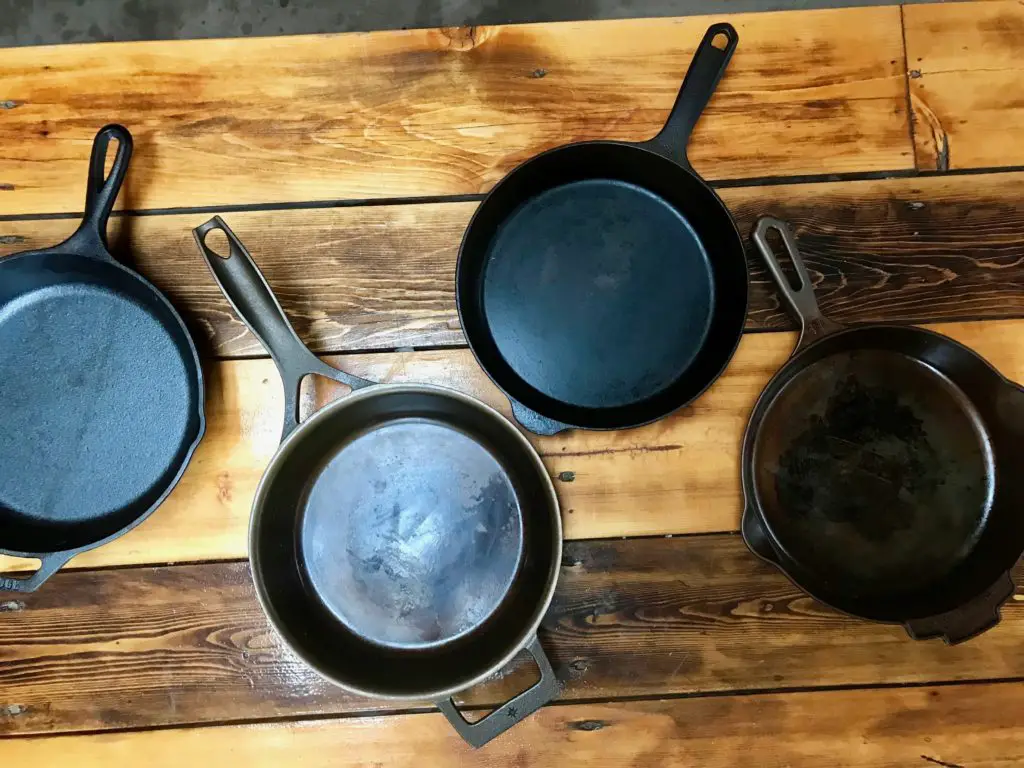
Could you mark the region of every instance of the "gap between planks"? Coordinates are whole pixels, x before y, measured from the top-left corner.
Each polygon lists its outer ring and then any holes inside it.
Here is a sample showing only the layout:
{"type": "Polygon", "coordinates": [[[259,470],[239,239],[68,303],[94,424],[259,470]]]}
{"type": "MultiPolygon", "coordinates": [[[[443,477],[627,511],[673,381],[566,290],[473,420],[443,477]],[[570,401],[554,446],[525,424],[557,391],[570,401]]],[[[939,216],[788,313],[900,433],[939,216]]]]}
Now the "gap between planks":
{"type": "Polygon", "coordinates": [[[1024,705],[1024,691],[1019,684],[978,685],[779,694],[585,704],[545,707],[481,750],[471,751],[438,713],[276,724],[208,727],[104,734],[12,739],[4,742],[4,756],[16,765],[72,765],[83,768],[144,764],[151,768],[176,768],[184,763],[244,764],[256,768],[296,763],[312,768],[352,764],[413,768],[428,764],[465,766],[616,765],[727,768],[748,763],[752,754],[762,763],[799,767],[838,764],[854,768],[880,765],[963,766],[1014,764],[1024,759],[1024,729],[1017,714],[1024,705]]]}
{"type": "Polygon", "coordinates": [[[324,36],[76,45],[5,50],[0,64],[0,100],[14,106],[0,111],[0,132],[6,149],[0,164],[0,195],[6,213],[57,212],[79,209],[90,140],[99,126],[116,119],[135,133],[135,157],[119,206],[136,209],[334,199],[480,194],[522,161],[550,147],[583,139],[644,140],[662,127],[694,51],[709,23],[728,19],[738,27],[741,45],[694,135],[689,157],[711,179],[913,169],[913,147],[908,140],[902,34],[898,6],[887,6],[690,17],[480,27],[468,39],[463,30],[414,30],[324,36]]]}

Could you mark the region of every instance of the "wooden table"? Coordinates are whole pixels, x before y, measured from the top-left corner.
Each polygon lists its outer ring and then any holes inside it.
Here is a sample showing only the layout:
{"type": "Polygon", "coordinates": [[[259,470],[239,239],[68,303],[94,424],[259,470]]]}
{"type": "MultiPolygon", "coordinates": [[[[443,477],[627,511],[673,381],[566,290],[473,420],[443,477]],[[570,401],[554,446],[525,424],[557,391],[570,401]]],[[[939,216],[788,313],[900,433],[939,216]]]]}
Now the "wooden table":
{"type": "MultiPolygon", "coordinates": [[[[540,636],[565,687],[560,699],[478,753],[467,749],[432,706],[365,700],[323,684],[283,649],[256,605],[245,558],[245,532],[254,486],[277,444],[283,395],[273,367],[227,306],[194,249],[189,229],[219,211],[247,243],[306,342],[349,371],[384,381],[433,381],[466,390],[508,412],[507,403],[474,364],[460,332],[453,294],[454,259],[461,232],[482,194],[516,163],[546,148],[579,138],[648,138],[663,122],[708,17],[237,40],[89,45],[6,50],[0,58],[0,246],[4,254],[53,243],[71,231],[82,201],[90,137],[107,121],[123,121],[136,136],[136,152],[110,240],[181,307],[202,346],[209,384],[208,433],[178,489],[151,519],[121,540],[79,557],[36,594],[0,600],[0,730],[0,760],[16,766],[402,766],[695,765],[982,766],[1024,761],[1024,595],[1006,605],[1000,626],[961,647],[909,640],[901,629],[847,618],[818,604],[747,552],[739,536],[738,440],[754,398],[794,345],[792,326],[754,254],[748,333],[726,375],[692,408],[641,430],[534,438],[560,491],[567,539],[559,589],[540,636]]],[[[694,137],[691,158],[699,171],[716,182],[745,233],[758,214],[771,212],[793,221],[825,311],[838,320],[926,323],[974,347],[1010,378],[1024,379],[1024,5],[1016,1],[735,15],[740,48],[694,137]]],[[[466,705],[486,707],[526,683],[526,666],[466,695],[466,705]]],[[[308,407],[335,394],[324,385],[308,393],[308,407]]]]}

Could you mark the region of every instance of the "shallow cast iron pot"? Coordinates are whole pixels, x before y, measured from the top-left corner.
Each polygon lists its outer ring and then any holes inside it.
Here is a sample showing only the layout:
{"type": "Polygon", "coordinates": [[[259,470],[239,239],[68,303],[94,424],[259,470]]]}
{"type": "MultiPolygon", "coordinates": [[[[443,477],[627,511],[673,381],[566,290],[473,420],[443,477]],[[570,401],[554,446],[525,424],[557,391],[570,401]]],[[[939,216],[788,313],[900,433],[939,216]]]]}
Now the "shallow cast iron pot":
{"type": "Polygon", "coordinates": [[[822,316],[793,235],[784,222],[764,217],[753,235],[781,294],[801,323],[801,337],[791,358],[766,386],[754,408],[742,444],[742,481],[746,502],[741,531],[751,551],[777,566],[813,597],[844,612],[871,620],[900,623],[916,639],[939,637],[953,645],[996,625],[1000,607],[1015,591],[1010,573],[1024,549],[1024,474],[1016,470],[1024,437],[1024,389],[1008,380],[972,350],[947,337],[916,327],[873,325],[845,328],[822,316]],[[767,237],[776,231],[800,281],[792,287],[767,237]]]}
{"type": "Polygon", "coordinates": [[[196,241],[218,283],[242,320],[269,350],[284,380],[286,409],[283,441],[257,487],[250,526],[249,553],[257,595],[270,621],[292,651],[323,677],[353,692],[376,698],[434,701],[459,733],[473,747],[486,743],[558,695],[558,683],[536,635],[552,597],[560,567],[562,532],[557,498],[548,473],[528,440],[496,410],[462,393],[430,385],[374,384],[326,365],[301,343],[244,246],[218,217],[195,229],[196,241]],[[541,669],[538,683],[470,725],[459,713],[450,697],[499,671],[525,648],[541,669]],[[300,424],[297,409],[300,382],[315,373],[358,390],[325,406],[300,424]],[[206,235],[215,228],[224,231],[231,247],[226,258],[206,246],[206,235]]]}

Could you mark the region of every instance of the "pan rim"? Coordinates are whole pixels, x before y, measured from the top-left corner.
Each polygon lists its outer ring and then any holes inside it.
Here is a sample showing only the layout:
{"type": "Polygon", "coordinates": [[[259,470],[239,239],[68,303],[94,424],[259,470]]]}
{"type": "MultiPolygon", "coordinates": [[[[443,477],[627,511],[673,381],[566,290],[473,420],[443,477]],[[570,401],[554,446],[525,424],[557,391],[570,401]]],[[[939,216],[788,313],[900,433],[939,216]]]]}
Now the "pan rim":
{"type": "MultiPolygon", "coordinates": [[[[648,142],[633,142],[610,139],[599,139],[569,143],[546,150],[524,161],[511,170],[494,185],[474,211],[463,233],[458,252],[456,266],[456,307],[463,335],[478,365],[506,398],[568,428],[592,431],[607,431],[639,427],[656,422],[686,407],[702,396],[717,381],[733,359],[744,334],[747,314],[750,302],[749,271],[744,240],[728,207],[710,184],[694,170],[651,148],[648,142]],[[727,222],[738,253],[742,258],[745,288],[738,330],[715,374],[687,399],[640,420],[624,418],[596,425],[584,423],[587,419],[567,420],[535,406],[535,402],[548,400],[569,408],[570,404],[555,400],[518,377],[533,396],[528,404],[512,395],[489,365],[481,358],[477,335],[466,330],[474,325],[466,322],[465,306],[464,273],[468,262],[467,245],[474,228],[498,193],[516,177],[531,167],[561,153],[602,147],[641,153],[690,178],[700,185],[721,212],[723,225],[727,222]]],[[[604,415],[626,412],[649,405],[654,398],[649,397],[624,405],[609,407],[587,407],[571,406],[575,410],[597,415],[599,421],[604,415]]],[[[581,180],[612,178],[598,173],[581,180]]],[[[715,259],[703,244],[710,262],[715,259]]],[[[677,210],[689,224],[689,217],[677,210]]],[[[649,192],[645,185],[636,185],[649,192]]]]}
{"type": "MultiPolygon", "coordinates": [[[[195,418],[194,437],[180,453],[180,462],[173,476],[151,506],[118,530],[104,537],[76,547],[42,552],[17,550],[0,547],[0,554],[18,557],[33,558],[43,560],[48,557],[61,556],[67,561],[80,554],[105,545],[129,532],[143,522],[160,508],[179,483],[206,433],[207,422],[205,410],[206,401],[205,378],[197,347],[191,333],[181,316],[166,295],[141,274],[113,257],[106,247],[101,247],[97,253],[83,253],[68,249],[63,243],[47,248],[20,252],[0,260],[0,271],[7,264],[14,264],[25,259],[49,256],[64,256],[90,262],[99,262],[121,271],[136,281],[167,310],[171,318],[176,322],[187,345],[192,360],[183,355],[182,359],[187,364],[191,362],[191,373],[196,389],[195,404],[189,419],[195,418]]],[[[24,569],[11,569],[12,573],[25,572],[24,569]]]]}
{"type": "Polygon", "coordinates": [[[257,599],[269,623],[293,653],[310,669],[329,682],[345,690],[365,697],[396,701],[407,701],[421,699],[440,700],[476,685],[507,665],[535,636],[552,602],[560,573],[563,545],[563,526],[560,506],[552,479],[535,448],[517,427],[499,411],[483,401],[452,388],[431,384],[401,383],[377,383],[335,399],[312,414],[283,440],[261,476],[254,496],[248,531],[248,558],[257,599]],[[277,469],[292,446],[316,424],[343,408],[366,399],[390,395],[394,393],[427,394],[453,398],[471,407],[477,408],[511,432],[527,453],[532,464],[542,478],[545,496],[554,512],[551,534],[553,557],[544,592],[529,622],[510,644],[510,650],[487,669],[453,685],[404,695],[382,692],[353,685],[325,672],[285,630],[271,604],[260,570],[257,542],[259,525],[263,504],[277,469]]]}

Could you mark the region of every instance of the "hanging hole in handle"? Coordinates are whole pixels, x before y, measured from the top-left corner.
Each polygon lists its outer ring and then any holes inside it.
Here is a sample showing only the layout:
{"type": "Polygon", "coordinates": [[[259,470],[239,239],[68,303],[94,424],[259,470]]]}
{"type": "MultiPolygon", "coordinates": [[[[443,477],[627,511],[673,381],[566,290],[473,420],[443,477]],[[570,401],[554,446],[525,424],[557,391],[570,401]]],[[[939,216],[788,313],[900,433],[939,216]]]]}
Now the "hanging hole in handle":
{"type": "Polygon", "coordinates": [[[219,228],[215,228],[210,230],[203,235],[203,243],[211,253],[223,260],[227,260],[230,256],[231,249],[229,240],[225,232],[219,228]]]}
{"type": "Polygon", "coordinates": [[[0,555],[0,574],[6,573],[21,574],[26,572],[31,573],[39,570],[42,566],[42,562],[39,558],[8,555],[0,555]]]}
{"type": "Polygon", "coordinates": [[[793,263],[781,234],[777,228],[773,227],[767,230],[765,239],[782,271],[791,290],[798,293],[804,286],[802,281],[793,263]]]}
{"type": "Polygon", "coordinates": [[[507,666],[471,689],[453,697],[462,717],[470,724],[478,722],[493,712],[494,707],[479,709],[479,702],[506,702],[519,692],[531,688],[541,680],[540,670],[527,649],[522,649],[507,666]]]}
{"type": "Polygon", "coordinates": [[[103,179],[105,183],[109,179],[120,148],[120,140],[115,137],[110,137],[107,142],[104,152],[105,152],[103,167],[103,179]]]}
{"type": "Polygon", "coordinates": [[[713,38],[711,42],[711,46],[721,51],[726,50],[730,42],[729,37],[725,32],[718,32],[713,38]]]}

